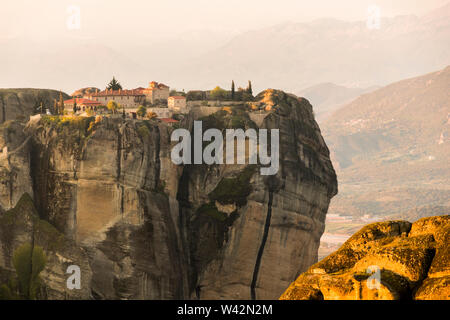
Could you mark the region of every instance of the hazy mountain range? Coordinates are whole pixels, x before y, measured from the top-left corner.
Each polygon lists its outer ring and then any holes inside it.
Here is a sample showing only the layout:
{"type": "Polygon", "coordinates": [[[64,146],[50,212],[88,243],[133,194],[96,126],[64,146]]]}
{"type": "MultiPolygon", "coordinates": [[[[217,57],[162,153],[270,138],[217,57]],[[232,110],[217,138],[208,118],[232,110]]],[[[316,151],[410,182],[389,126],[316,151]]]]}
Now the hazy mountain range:
{"type": "Polygon", "coordinates": [[[232,78],[240,86],[245,86],[248,80],[252,80],[255,91],[270,87],[296,92],[317,84],[330,82],[341,86],[365,88],[377,85],[382,85],[442,68],[450,63],[450,4],[422,16],[402,16],[381,19],[380,30],[368,29],[365,21],[350,22],[331,19],[323,19],[305,23],[286,23],[238,34],[203,30],[189,32],[157,41],[149,41],[144,32],[137,31],[128,37],[98,39],[91,37],[60,37],[36,40],[28,38],[4,38],[0,40],[0,87],[37,87],[62,89],[68,92],[87,86],[103,87],[114,74],[126,88],[142,86],[151,80],[162,81],[177,89],[207,89],[217,85],[229,86],[232,78]]]}
{"type": "Polygon", "coordinates": [[[364,214],[377,215],[391,215],[426,206],[450,206],[450,200],[450,121],[450,66],[442,70],[417,77],[397,82],[361,96],[338,110],[321,124],[321,128],[332,155],[333,164],[337,171],[339,183],[339,194],[332,201],[329,212],[360,216],[364,214]]]}
{"type": "Polygon", "coordinates": [[[367,88],[351,88],[330,83],[320,83],[322,84],[315,85],[299,91],[296,95],[308,99],[313,106],[315,114],[316,120],[320,123],[329,116],[337,109],[345,104],[350,102],[362,94],[375,90],[379,87],[374,86],[367,88]]]}

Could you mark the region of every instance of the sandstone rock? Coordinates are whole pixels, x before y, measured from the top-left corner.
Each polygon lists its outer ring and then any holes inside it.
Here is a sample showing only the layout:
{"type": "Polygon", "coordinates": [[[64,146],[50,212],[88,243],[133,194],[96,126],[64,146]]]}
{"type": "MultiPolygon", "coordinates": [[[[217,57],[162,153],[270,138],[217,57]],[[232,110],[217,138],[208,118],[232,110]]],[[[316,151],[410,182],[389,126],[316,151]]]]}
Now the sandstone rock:
{"type": "Polygon", "coordinates": [[[98,92],[102,90],[101,89],[94,87],[84,87],[86,88],[81,88],[75,91],[71,94],[72,97],[83,98],[81,97],[88,96],[94,94],[98,91],[98,92]]]}
{"type": "Polygon", "coordinates": [[[422,219],[412,224],[404,221],[396,221],[375,223],[367,226],[354,235],[337,251],[311,267],[308,271],[299,276],[284,293],[280,299],[293,300],[300,300],[316,298],[344,300],[348,299],[355,300],[363,299],[367,300],[392,299],[442,299],[446,300],[450,298],[450,290],[448,286],[450,277],[450,268],[448,247],[450,230],[450,215],[422,219]],[[373,282],[368,278],[372,275],[367,271],[370,266],[376,266],[380,271],[380,286],[377,290],[369,285],[373,282]],[[321,268],[325,272],[321,274],[313,271],[321,268]]]}
{"type": "Polygon", "coordinates": [[[160,131],[157,123],[137,122],[106,118],[95,124],[94,119],[74,120],[66,124],[60,122],[55,118],[50,118],[49,122],[42,122],[39,127],[28,128],[32,134],[34,152],[31,162],[34,172],[34,191],[39,212],[58,229],[87,250],[93,275],[91,286],[94,297],[100,299],[179,299],[185,297],[188,266],[184,264],[177,221],[178,210],[176,202],[170,200],[161,186],[160,131]]]}
{"type": "MultiPolygon", "coordinates": [[[[330,199],[337,193],[336,176],[329,158],[329,152],[314,119],[310,103],[276,90],[268,90],[257,97],[261,106],[270,105],[271,109],[259,123],[261,128],[280,130],[280,169],[275,176],[261,176],[256,165],[174,165],[170,158],[171,149],[174,144],[170,139],[172,128],[156,121],[136,121],[105,117],[97,121],[93,118],[43,117],[28,124],[24,131],[29,138],[28,165],[24,159],[21,164],[28,170],[29,180],[20,184],[25,189],[30,187],[39,217],[85,252],[89,266],[83,269],[90,279],[85,288],[94,299],[213,299],[217,298],[270,299],[277,298],[295,278],[317,260],[317,252],[330,199]]],[[[249,115],[252,110],[244,105],[233,105],[232,111],[207,112],[203,120],[205,125],[220,128],[258,128],[249,115]]],[[[194,120],[202,116],[201,112],[190,112],[180,124],[190,130],[194,120]]],[[[63,283],[55,278],[48,285],[55,292],[64,292],[63,283]]],[[[65,259],[75,259],[58,252],[65,259]]],[[[84,256],[80,257],[80,265],[85,263],[84,256]]],[[[55,274],[61,275],[61,266],[55,274]]]]}
{"type": "Polygon", "coordinates": [[[39,218],[30,196],[25,193],[14,208],[6,212],[0,216],[0,266],[7,271],[10,278],[15,272],[12,263],[12,256],[15,250],[21,245],[25,243],[32,243],[43,248],[47,258],[45,269],[41,272],[40,276],[44,284],[43,293],[40,298],[51,299],[87,299],[91,298],[90,282],[92,274],[86,252],[73,241],[69,239],[59,232],[50,224],[46,221],[39,218]],[[70,290],[67,286],[67,280],[69,276],[66,272],[68,267],[72,265],[76,265],[80,267],[82,273],[80,290],[70,290]]]}
{"type": "Polygon", "coordinates": [[[30,157],[29,139],[23,132],[24,126],[17,122],[9,121],[0,126],[0,212],[13,208],[24,193],[33,194],[32,190],[29,161],[30,157]]]}
{"type": "MultiPolygon", "coordinates": [[[[245,183],[243,178],[250,167],[228,165],[200,167],[196,166],[186,166],[180,183],[190,187],[180,191],[188,197],[180,201],[189,231],[188,238],[194,274],[191,282],[197,285],[196,296],[201,299],[221,299],[225,298],[240,299],[272,299],[283,291],[290,281],[316,261],[320,237],[324,229],[324,221],[330,198],[337,193],[336,177],[329,158],[329,152],[320,134],[320,130],[314,120],[311,105],[305,100],[300,101],[280,91],[268,90],[257,96],[261,104],[271,106],[271,111],[266,116],[260,128],[280,129],[280,169],[277,175],[268,178],[255,173],[245,183]],[[205,216],[202,209],[210,200],[236,205],[235,213],[224,215],[222,221],[209,212],[210,216],[205,216]],[[244,199],[214,198],[222,193],[230,195],[232,191],[220,189],[241,189],[247,183],[252,189],[244,199]]],[[[210,121],[214,127],[227,127],[238,118],[242,127],[248,128],[256,125],[246,113],[234,109],[234,114],[218,113],[203,119],[206,127],[210,121]]],[[[219,207],[212,208],[220,213],[219,207]]]]}
{"type": "MultiPolygon", "coordinates": [[[[37,89],[0,89],[0,124],[9,120],[17,120],[25,122],[29,120],[29,116],[34,114],[37,112],[41,102],[45,109],[47,108],[54,113],[54,99],[59,100],[59,92],[55,90],[37,89]]],[[[69,96],[67,94],[63,93],[63,98],[68,100],[69,96]]]]}

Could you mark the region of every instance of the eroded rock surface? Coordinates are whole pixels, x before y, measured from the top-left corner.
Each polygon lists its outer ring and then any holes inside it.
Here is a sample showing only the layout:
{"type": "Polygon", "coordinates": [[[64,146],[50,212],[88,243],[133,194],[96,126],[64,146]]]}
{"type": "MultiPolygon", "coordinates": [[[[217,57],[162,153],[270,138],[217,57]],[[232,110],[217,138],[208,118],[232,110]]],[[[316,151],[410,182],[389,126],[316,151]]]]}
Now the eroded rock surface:
{"type": "Polygon", "coordinates": [[[395,221],[375,223],[365,227],[355,234],[337,251],[318,263],[312,266],[292,283],[280,298],[284,300],[317,300],[322,299],[357,300],[361,299],[370,300],[412,299],[422,300],[450,299],[450,258],[448,246],[450,242],[450,216],[446,215],[421,219],[412,224],[405,221],[395,221]],[[366,270],[375,266],[380,270],[380,276],[379,288],[372,286],[374,282],[372,274],[366,270]]]}
{"type": "Polygon", "coordinates": [[[25,193],[20,199],[15,207],[9,210],[0,216],[0,273],[6,273],[11,277],[13,273],[13,264],[12,259],[14,251],[24,243],[33,243],[33,245],[42,247],[45,252],[47,260],[45,268],[40,275],[45,284],[40,295],[41,299],[91,299],[91,280],[92,274],[89,264],[88,257],[84,249],[80,248],[74,241],[66,237],[47,221],[40,219],[30,196],[25,193]],[[78,290],[70,290],[67,285],[68,274],[66,273],[69,266],[74,265],[79,266],[82,272],[81,283],[81,288],[78,290]]]}
{"type": "MultiPolygon", "coordinates": [[[[89,279],[84,298],[107,299],[218,299],[270,299],[277,298],[295,278],[317,260],[317,252],[330,199],[337,193],[336,175],[329,159],[329,153],[314,119],[311,106],[308,101],[274,90],[267,90],[258,96],[253,106],[233,106],[215,113],[202,114],[191,112],[180,125],[190,130],[194,119],[202,120],[205,128],[257,128],[256,117],[260,128],[280,129],[280,168],[275,176],[261,176],[258,165],[195,165],[177,166],[169,159],[173,143],[169,140],[173,128],[154,120],[147,121],[123,120],[119,118],[83,118],[43,117],[30,122],[24,130],[28,148],[20,167],[30,181],[16,184],[31,194],[41,221],[46,221],[87,256],[88,264],[80,262],[89,279]]],[[[66,292],[61,281],[46,281],[46,286],[59,293],[66,292]]],[[[11,200],[6,208],[8,192],[4,190],[3,211],[17,204],[11,200]]]]}
{"type": "Polygon", "coordinates": [[[31,181],[30,168],[30,151],[29,144],[30,138],[23,131],[24,125],[14,121],[9,121],[0,126],[0,212],[13,208],[24,193],[33,194],[31,181]]]}
{"type": "MultiPolygon", "coordinates": [[[[254,113],[268,112],[259,128],[280,129],[280,168],[277,174],[272,176],[261,176],[258,167],[227,165],[215,166],[186,166],[181,179],[181,205],[183,217],[191,217],[186,221],[187,239],[190,244],[190,261],[194,269],[192,283],[196,284],[195,293],[201,299],[221,299],[225,298],[240,299],[271,299],[290,283],[289,279],[294,278],[316,261],[320,237],[324,229],[324,222],[330,198],[337,193],[336,177],[328,156],[328,150],[320,134],[320,130],[313,118],[311,105],[305,100],[299,100],[280,91],[268,90],[258,96],[259,102],[254,113]],[[220,211],[213,201],[223,205],[234,205],[235,211],[229,214],[220,211]]],[[[204,127],[232,127],[237,117],[240,122],[238,126],[246,129],[257,126],[251,119],[252,113],[245,113],[237,109],[228,114],[224,111],[202,118],[204,127]]]]}

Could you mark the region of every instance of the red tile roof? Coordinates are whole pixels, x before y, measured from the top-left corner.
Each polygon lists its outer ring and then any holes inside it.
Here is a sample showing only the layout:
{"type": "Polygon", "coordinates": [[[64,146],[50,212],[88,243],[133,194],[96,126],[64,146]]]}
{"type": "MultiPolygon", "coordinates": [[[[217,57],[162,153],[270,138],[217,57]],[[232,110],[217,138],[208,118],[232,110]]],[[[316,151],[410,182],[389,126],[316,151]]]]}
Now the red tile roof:
{"type": "Polygon", "coordinates": [[[131,90],[105,90],[98,93],[96,93],[92,95],[93,97],[108,96],[139,96],[143,95],[143,89],[139,88],[131,90]]]}
{"type": "Polygon", "coordinates": [[[180,121],[176,120],[175,120],[171,118],[161,118],[160,120],[167,123],[176,123],[180,121]]]}
{"type": "Polygon", "coordinates": [[[64,101],[64,104],[74,104],[74,100],[76,100],[76,103],[82,105],[101,105],[101,103],[97,101],[81,98],[77,98],[75,99],[71,99],[64,101]]]}
{"type": "Polygon", "coordinates": [[[94,93],[93,92],[92,97],[116,96],[143,96],[145,91],[147,93],[155,89],[157,89],[170,88],[162,83],[152,82],[155,86],[156,87],[149,87],[147,88],[139,87],[135,89],[129,90],[104,90],[100,92],[94,93]]]}

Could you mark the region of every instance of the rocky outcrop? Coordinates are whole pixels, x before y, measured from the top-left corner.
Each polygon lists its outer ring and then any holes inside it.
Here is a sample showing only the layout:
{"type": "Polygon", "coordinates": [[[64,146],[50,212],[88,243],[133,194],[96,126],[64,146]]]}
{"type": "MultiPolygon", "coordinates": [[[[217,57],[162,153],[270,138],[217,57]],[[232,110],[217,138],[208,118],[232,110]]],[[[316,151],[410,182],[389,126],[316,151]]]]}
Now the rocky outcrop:
{"type": "MultiPolygon", "coordinates": [[[[178,299],[186,296],[186,264],[182,259],[178,224],[178,206],[164,191],[164,184],[161,178],[166,172],[165,150],[161,150],[161,139],[165,140],[164,145],[169,148],[167,128],[154,122],[138,122],[107,118],[96,122],[91,118],[73,118],[65,123],[56,117],[48,117],[37,125],[28,128],[33,136],[33,153],[31,158],[35,203],[42,217],[87,250],[92,271],[92,291],[95,298],[114,299],[178,299]]],[[[169,174],[176,174],[176,169],[169,174]]]]}
{"type": "Polygon", "coordinates": [[[101,91],[101,89],[94,87],[86,87],[77,90],[70,95],[73,97],[82,98],[82,97],[91,95],[96,93],[96,91],[101,91]]]}
{"type": "MultiPolygon", "coordinates": [[[[54,99],[58,100],[60,94],[57,90],[37,89],[0,89],[0,124],[8,120],[29,121],[29,116],[38,112],[42,103],[44,110],[48,108],[50,111],[54,112],[54,99]]],[[[69,96],[67,94],[63,93],[63,98],[68,100],[69,96]]]]}
{"type": "MultiPolygon", "coordinates": [[[[258,128],[252,120],[254,114],[266,114],[259,122],[259,128],[280,129],[280,168],[275,176],[261,176],[258,165],[194,165],[176,166],[170,159],[172,145],[170,138],[172,128],[154,120],[145,121],[125,120],[118,118],[44,117],[28,124],[25,130],[29,158],[22,161],[22,166],[29,175],[32,196],[40,219],[46,221],[87,256],[88,264],[81,260],[80,267],[89,280],[86,291],[94,299],[214,299],[218,298],[265,299],[276,298],[301,273],[317,260],[317,252],[330,199],[337,193],[336,175],[329,159],[329,153],[314,119],[311,105],[306,101],[275,90],[267,90],[261,94],[251,108],[245,104],[237,105],[203,117],[194,111],[186,117],[180,125],[190,130],[194,119],[203,120],[204,128],[258,128]]],[[[57,292],[64,292],[60,282],[45,283],[57,292]]]]}
{"type": "Polygon", "coordinates": [[[259,95],[251,113],[241,111],[236,107],[229,113],[222,111],[201,119],[205,127],[223,128],[235,126],[248,129],[257,125],[250,119],[252,114],[266,114],[260,128],[280,130],[280,169],[275,176],[263,176],[248,166],[225,165],[215,166],[186,166],[181,177],[179,194],[182,214],[188,232],[186,237],[190,248],[190,264],[193,268],[191,283],[198,287],[190,289],[201,299],[273,299],[290,281],[316,261],[320,237],[323,233],[325,216],[330,198],[337,193],[336,177],[328,156],[328,151],[313,117],[311,105],[305,100],[299,100],[280,91],[268,90],[259,95]],[[220,211],[213,201],[234,206],[235,211],[229,214],[220,211]]]}
{"type": "Polygon", "coordinates": [[[30,151],[29,144],[30,138],[23,132],[24,126],[18,122],[8,121],[1,125],[0,123],[0,212],[13,208],[24,193],[33,194],[31,181],[30,168],[30,151]]]}
{"type": "Polygon", "coordinates": [[[446,215],[421,219],[412,224],[405,221],[395,221],[375,223],[365,227],[355,234],[337,251],[310,268],[293,282],[280,298],[284,300],[317,300],[321,299],[358,300],[362,299],[367,300],[411,299],[424,300],[450,300],[450,265],[448,244],[450,240],[450,216],[446,215]],[[379,270],[380,280],[376,280],[376,270],[379,270]]]}
{"type": "Polygon", "coordinates": [[[13,277],[13,268],[12,257],[15,250],[24,243],[31,243],[35,246],[39,246],[43,248],[45,252],[47,260],[45,268],[40,275],[45,284],[40,295],[40,299],[89,299],[91,296],[90,285],[92,273],[90,270],[88,258],[85,250],[76,245],[74,241],[70,240],[45,220],[40,219],[30,196],[25,193],[20,199],[15,207],[9,210],[0,216],[0,273],[3,268],[8,272],[10,279],[13,277]],[[70,290],[66,284],[68,277],[67,270],[70,265],[78,265],[82,271],[81,284],[81,289],[77,290],[70,290]]]}

